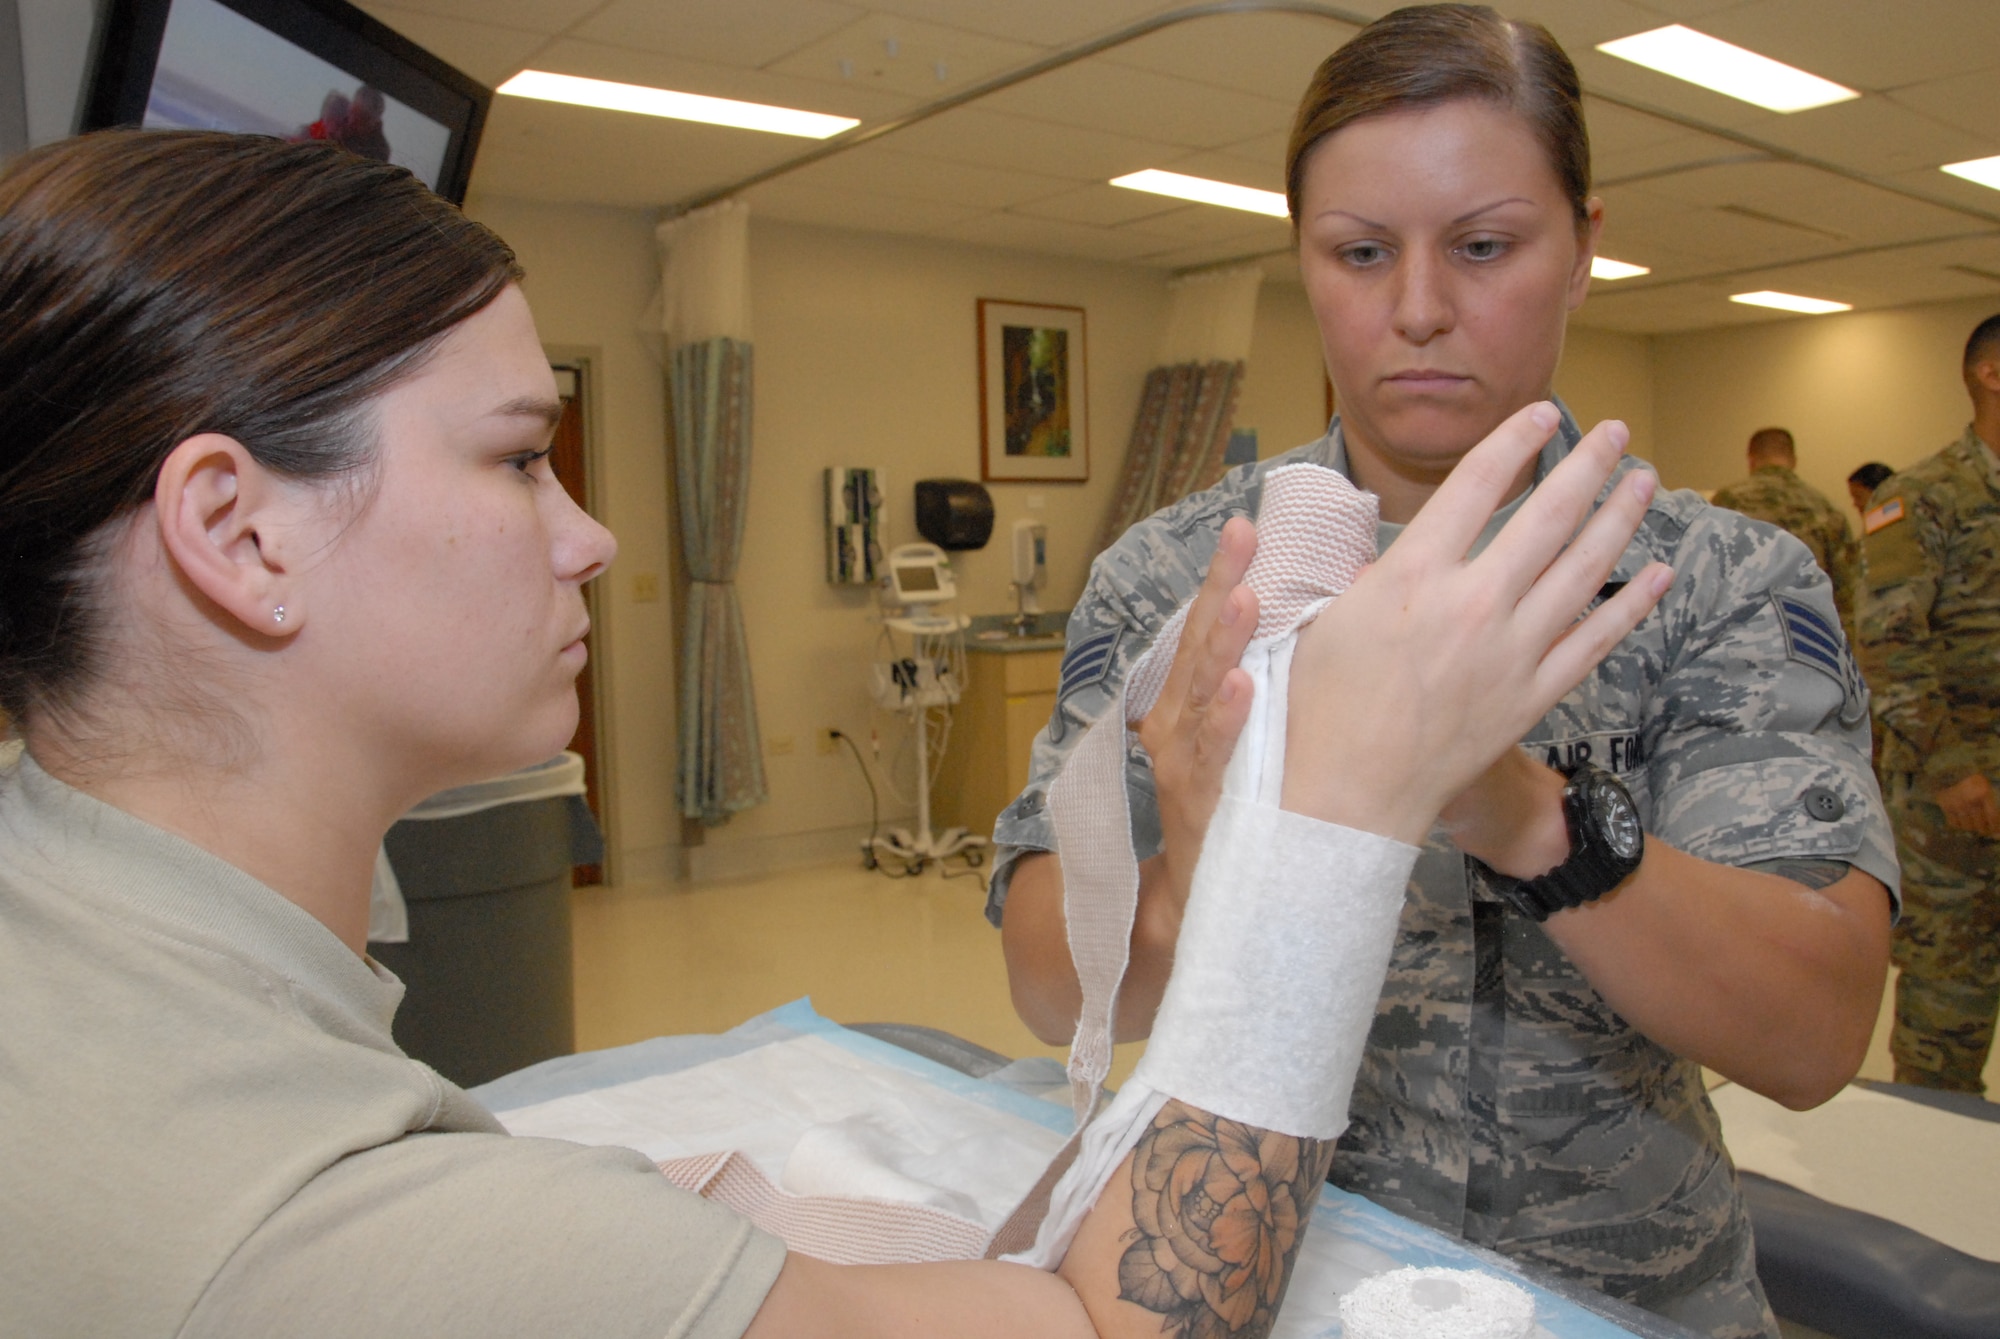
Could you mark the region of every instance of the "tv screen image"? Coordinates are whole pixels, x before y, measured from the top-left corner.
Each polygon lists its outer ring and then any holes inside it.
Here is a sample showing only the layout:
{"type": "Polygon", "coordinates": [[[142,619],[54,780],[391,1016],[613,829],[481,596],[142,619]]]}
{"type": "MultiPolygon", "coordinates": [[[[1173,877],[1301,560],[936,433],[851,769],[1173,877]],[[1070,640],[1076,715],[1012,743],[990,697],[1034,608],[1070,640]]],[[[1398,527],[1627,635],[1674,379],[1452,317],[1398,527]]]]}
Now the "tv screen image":
{"type": "Polygon", "coordinates": [[[173,0],[142,122],[146,128],[208,129],[266,134],[287,139],[330,139],[357,153],[405,167],[436,190],[451,135],[450,127],[422,114],[339,67],[291,43],[214,0],[173,0]]]}
{"type": "Polygon", "coordinates": [[[448,200],[462,201],[491,92],[343,0],[111,0],[83,128],[128,125],[262,134],[290,140],[328,140],[362,155],[402,166],[448,200]]]}

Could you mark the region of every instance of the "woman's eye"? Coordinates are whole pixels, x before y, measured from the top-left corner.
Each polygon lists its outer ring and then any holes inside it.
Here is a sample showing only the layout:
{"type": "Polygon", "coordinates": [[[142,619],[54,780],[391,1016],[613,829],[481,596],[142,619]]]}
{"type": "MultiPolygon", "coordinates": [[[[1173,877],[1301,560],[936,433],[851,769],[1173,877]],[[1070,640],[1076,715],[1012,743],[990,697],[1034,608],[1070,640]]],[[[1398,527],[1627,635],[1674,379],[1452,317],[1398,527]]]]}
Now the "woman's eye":
{"type": "Polygon", "coordinates": [[[1506,251],[1506,244],[1498,238],[1477,238],[1462,244],[1460,250],[1472,260],[1481,261],[1496,259],[1506,251]]]}
{"type": "Polygon", "coordinates": [[[1347,247],[1340,252],[1341,259],[1353,266],[1369,266],[1380,262],[1386,254],[1386,248],[1370,243],[1364,243],[1347,247]]]}
{"type": "Polygon", "coordinates": [[[524,474],[532,475],[536,464],[547,459],[553,450],[552,446],[536,452],[527,453],[510,458],[509,463],[524,474]]]}

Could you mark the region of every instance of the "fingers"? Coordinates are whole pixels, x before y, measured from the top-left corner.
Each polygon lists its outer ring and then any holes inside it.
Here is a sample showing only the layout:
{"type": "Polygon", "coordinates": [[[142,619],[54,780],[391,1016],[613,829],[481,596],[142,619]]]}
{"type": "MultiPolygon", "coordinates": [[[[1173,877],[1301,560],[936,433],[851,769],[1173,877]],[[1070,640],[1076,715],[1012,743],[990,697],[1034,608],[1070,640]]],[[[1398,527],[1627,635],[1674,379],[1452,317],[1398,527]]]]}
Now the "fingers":
{"type": "Polygon", "coordinates": [[[1202,705],[1212,698],[1225,671],[1240,663],[1242,652],[1256,626],[1255,594],[1240,586],[1256,550],[1256,527],[1240,516],[1225,523],[1207,574],[1189,609],[1180,644],[1161,695],[1161,702],[1191,701],[1202,705]],[[1249,600],[1247,619],[1243,601],[1249,600]]]}
{"type": "MultiPolygon", "coordinates": [[[[1574,537],[1621,458],[1630,433],[1622,422],[1609,421],[1596,425],[1536,489],[1477,561],[1489,569],[1486,578],[1513,600],[1521,599],[1574,537]]],[[[1643,513],[1642,506],[1619,541],[1620,549],[1643,513]]]]}
{"type": "Polygon", "coordinates": [[[1513,414],[1465,455],[1412,521],[1394,547],[1410,557],[1425,557],[1435,561],[1454,562],[1461,561],[1496,510],[1508,500],[1515,483],[1561,421],[1555,406],[1545,401],[1531,404],[1513,414]]]}
{"type": "Polygon", "coordinates": [[[1548,711],[1608,655],[1656,605],[1672,584],[1673,570],[1662,563],[1651,563],[1620,592],[1561,635],[1539,664],[1534,677],[1536,701],[1533,708],[1537,716],[1548,711]]]}
{"type": "Polygon", "coordinates": [[[1623,479],[1570,543],[1547,567],[1519,599],[1517,610],[1525,636],[1545,642],[1555,639],[1583,612],[1615,568],[1644,518],[1657,486],[1656,477],[1646,470],[1633,470],[1623,479]]]}

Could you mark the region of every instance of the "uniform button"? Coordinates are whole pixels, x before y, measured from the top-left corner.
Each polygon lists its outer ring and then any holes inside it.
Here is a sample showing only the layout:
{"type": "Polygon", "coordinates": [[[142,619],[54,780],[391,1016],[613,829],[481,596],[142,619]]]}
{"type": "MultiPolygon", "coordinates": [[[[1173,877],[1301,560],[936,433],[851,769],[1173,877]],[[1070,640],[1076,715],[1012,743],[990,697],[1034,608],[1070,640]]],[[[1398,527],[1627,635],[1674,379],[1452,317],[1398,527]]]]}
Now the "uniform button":
{"type": "Polygon", "coordinates": [[[1837,794],[1823,787],[1812,787],[1803,794],[1803,803],[1807,813],[1814,819],[1824,822],[1834,822],[1845,814],[1845,804],[1837,794]]]}

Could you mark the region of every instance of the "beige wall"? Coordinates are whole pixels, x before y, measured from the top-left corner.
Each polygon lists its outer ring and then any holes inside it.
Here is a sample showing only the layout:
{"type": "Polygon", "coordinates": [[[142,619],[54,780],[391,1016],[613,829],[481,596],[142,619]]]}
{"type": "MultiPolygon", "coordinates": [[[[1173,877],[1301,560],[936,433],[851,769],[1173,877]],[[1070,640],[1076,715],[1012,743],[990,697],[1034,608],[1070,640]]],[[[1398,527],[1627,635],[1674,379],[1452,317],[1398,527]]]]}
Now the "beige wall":
{"type": "Polygon", "coordinates": [[[1743,475],[1746,439],[1760,426],[1785,425],[1798,439],[1801,475],[1845,507],[1845,475],[1871,458],[1901,468],[1958,438],[1971,414],[1958,372],[1964,341],[1978,321],[2000,309],[2000,295],[1990,298],[1870,312],[1792,319],[1736,328],[1653,337],[1653,361],[1659,462],[1669,483],[1710,490],[1743,475]]]}
{"type": "MultiPolygon", "coordinates": [[[[756,220],[752,231],[753,321],[758,373],[753,479],[740,582],[772,802],[711,831],[688,865],[704,877],[743,873],[848,852],[868,822],[868,795],[849,753],[820,753],[819,732],[835,725],[867,747],[871,729],[882,737],[882,769],[906,796],[914,786],[902,719],[873,712],[866,689],[878,633],[866,593],[827,586],[823,571],[822,470],[832,465],[876,467],[887,481],[889,545],[916,540],[911,487],[917,478],[979,476],[975,304],[980,296],[1079,305],[1087,309],[1092,480],[1085,484],[995,484],[996,542],[955,559],[964,610],[978,614],[1011,609],[1006,534],[1017,517],[1048,522],[1052,581],[1044,605],[1066,609],[1082,588],[1093,539],[1116,482],[1141,387],[1168,304],[1166,275],[1155,270],[756,220]]],[[[598,667],[607,696],[612,830],[623,878],[657,877],[679,867],[674,799],[673,632],[669,602],[635,600],[635,582],[654,575],[665,594],[669,565],[663,380],[640,326],[657,281],[649,213],[481,197],[468,208],[514,244],[530,274],[525,286],[546,345],[594,356],[598,511],[621,538],[620,560],[600,588],[598,667]]],[[[1235,421],[1257,429],[1265,455],[1311,440],[1323,430],[1320,350],[1310,311],[1297,284],[1268,282],[1260,294],[1248,373],[1235,421]]],[[[1651,342],[1642,337],[1573,329],[1556,384],[1584,421],[1615,415],[1628,419],[1642,454],[1654,439],[1651,342]]],[[[910,805],[884,794],[882,819],[907,822],[910,805]]]]}
{"type": "Polygon", "coordinates": [[[659,367],[640,335],[642,311],[657,287],[650,216],[636,211],[543,204],[476,196],[468,201],[467,212],[492,227],[514,247],[528,273],[524,286],[546,346],[591,354],[594,473],[592,481],[599,517],[618,534],[621,549],[613,570],[598,583],[595,650],[605,714],[616,730],[602,745],[611,810],[606,816],[621,873],[658,874],[668,869],[667,852],[680,833],[673,811],[674,736],[670,604],[634,602],[634,577],[667,571],[664,388],[659,367]]]}

